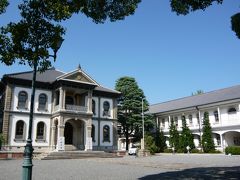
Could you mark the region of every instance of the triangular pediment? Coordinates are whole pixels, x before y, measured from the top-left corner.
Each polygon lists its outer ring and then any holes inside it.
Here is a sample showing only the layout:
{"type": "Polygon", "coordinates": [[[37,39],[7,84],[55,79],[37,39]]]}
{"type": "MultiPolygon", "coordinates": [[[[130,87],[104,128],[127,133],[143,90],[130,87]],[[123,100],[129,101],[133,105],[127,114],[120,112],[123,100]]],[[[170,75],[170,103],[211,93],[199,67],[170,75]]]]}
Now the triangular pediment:
{"type": "Polygon", "coordinates": [[[81,83],[92,84],[97,85],[99,84],[83,71],[80,69],[74,71],[73,72],[67,73],[57,79],[59,80],[62,79],[60,80],[72,81],[81,83]]]}
{"type": "Polygon", "coordinates": [[[77,81],[85,82],[90,83],[95,83],[88,78],[82,73],[81,72],[77,72],[77,73],[70,75],[69,76],[64,78],[65,79],[77,81]]]}

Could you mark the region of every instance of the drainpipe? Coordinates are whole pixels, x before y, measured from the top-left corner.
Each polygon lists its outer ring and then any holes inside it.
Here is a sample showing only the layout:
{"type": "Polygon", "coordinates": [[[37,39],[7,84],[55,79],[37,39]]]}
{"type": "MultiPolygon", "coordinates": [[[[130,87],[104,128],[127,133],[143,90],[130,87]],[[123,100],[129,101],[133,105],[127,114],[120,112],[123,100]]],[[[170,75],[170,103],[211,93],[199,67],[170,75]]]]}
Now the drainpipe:
{"type": "Polygon", "coordinates": [[[196,107],[195,107],[198,112],[198,117],[199,115],[198,121],[199,127],[200,141],[199,143],[201,151],[203,151],[202,146],[202,133],[201,120],[201,116],[200,111],[197,105],[196,107]]]}

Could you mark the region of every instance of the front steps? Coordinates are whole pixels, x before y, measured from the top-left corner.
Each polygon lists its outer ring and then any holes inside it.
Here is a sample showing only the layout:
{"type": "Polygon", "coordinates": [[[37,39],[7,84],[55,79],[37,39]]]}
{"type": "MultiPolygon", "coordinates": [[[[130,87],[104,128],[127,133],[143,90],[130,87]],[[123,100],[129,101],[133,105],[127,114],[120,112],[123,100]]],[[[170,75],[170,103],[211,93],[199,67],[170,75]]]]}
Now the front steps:
{"type": "Polygon", "coordinates": [[[117,155],[116,153],[109,153],[102,151],[63,151],[61,152],[52,152],[47,155],[47,156],[42,158],[42,160],[49,160],[66,159],[78,159],[95,158],[113,158],[122,157],[117,155]]]}

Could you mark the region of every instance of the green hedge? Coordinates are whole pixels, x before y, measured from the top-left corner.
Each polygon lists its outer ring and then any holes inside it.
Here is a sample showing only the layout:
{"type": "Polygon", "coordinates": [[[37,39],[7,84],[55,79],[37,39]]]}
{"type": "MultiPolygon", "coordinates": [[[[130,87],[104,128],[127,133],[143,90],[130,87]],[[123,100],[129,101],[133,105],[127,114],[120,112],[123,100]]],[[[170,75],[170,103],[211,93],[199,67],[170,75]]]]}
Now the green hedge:
{"type": "Polygon", "coordinates": [[[226,154],[229,155],[227,154],[236,155],[240,155],[240,146],[228,146],[225,150],[225,154],[226,154]]]}
{"type": "Polygon", "coordinates": [[[0,134],[0,151],[3,143],[4,145],[4,139],[2,134],[0,134]]]}

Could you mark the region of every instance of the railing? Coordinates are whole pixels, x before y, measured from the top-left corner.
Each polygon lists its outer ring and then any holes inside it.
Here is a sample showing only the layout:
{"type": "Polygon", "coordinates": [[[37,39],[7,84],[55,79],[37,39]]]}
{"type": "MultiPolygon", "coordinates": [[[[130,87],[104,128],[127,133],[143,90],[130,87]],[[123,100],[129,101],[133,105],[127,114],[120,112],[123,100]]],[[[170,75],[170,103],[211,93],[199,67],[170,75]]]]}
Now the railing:
{"type": "Polygon", "coordinates": [[[85,106],[70,105],[68,105],[67,103],[66,108],[66,110],[75,111],[83,112],[87,112],[87,109],[89,109],[85,106]]]}

